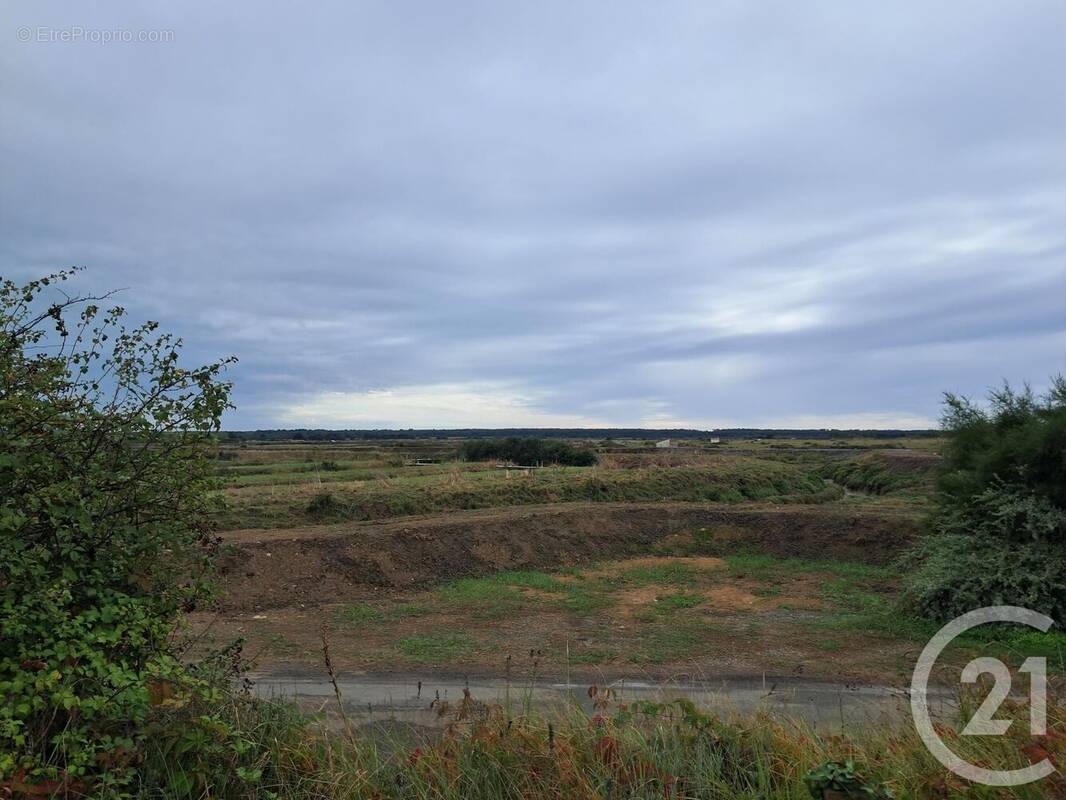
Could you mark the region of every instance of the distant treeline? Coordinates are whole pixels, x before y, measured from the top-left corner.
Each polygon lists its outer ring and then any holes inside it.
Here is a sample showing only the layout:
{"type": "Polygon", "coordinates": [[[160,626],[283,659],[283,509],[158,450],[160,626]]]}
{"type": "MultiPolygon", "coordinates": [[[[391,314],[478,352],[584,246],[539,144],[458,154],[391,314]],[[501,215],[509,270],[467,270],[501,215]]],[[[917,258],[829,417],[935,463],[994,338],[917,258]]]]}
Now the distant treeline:
{"type": "Polygon", "coordinates": [[[460,449],[460,457],[468,461],[479,461],[494,459],[509,461],[519,465],[556,464],[570,466],[593,466],[597,460],[596,456],[591,450],[575,447],[565,441],[515,437],[492,439],[471,439],[464,442],[460,449]]]}
{"type": "Polygon", "coordinates": [[[479,439],[509,437],[550,439],[642,439],[646,440],[679,439],[697,440],[718,437],[725,439],[819,439],[826,440],[855,437],[886,439],[909,437],[933,437],[941,434],[936,430],[784,429],[735,428],[706,431],[693,429],[587,428],[504,428],[500,429],[383,429],[361,430],[299,429],[278,429],[247,431],[224,431],[217,435],[222,441],[312,441],[452,439],[479,439]]]}

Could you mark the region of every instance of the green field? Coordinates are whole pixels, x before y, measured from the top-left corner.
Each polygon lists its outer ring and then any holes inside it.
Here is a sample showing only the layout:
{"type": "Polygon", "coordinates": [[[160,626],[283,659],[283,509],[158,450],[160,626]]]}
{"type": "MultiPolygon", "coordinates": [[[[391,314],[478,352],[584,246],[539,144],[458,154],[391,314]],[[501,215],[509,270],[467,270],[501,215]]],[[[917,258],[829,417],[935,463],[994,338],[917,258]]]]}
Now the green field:
{"type": "Polygon", "coordinates": [[[759,500],[782,502],[821,502],[840,498],[843,493],[810,470],[780,461],[742,456],[695,465],[617,469],[594,467],[548,467],[529,473],[511,472],[483,464],[448,463],[429,467],[349,466],[341,460],[335,470],[323,472],[292,462],[250,468],[271,471],[253,474],[224,467],[226,510],[219,519],[223,528],[288,527],[317,523],[379,519],[417,514],[438,514],[456,510],[570,502],[644,502],[667,501],[732,502],[759,500]]]}

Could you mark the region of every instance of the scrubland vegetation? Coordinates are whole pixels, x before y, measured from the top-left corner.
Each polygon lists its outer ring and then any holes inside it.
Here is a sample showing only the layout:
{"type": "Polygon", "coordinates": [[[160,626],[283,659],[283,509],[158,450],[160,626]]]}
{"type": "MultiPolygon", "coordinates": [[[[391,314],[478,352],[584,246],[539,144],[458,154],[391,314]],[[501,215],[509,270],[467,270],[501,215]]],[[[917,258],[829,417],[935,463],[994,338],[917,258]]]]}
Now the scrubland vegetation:
{"type": "Polygon", "coordinates": [[[589,449],[578,447],[564,441],[550,440],[528,437],[508,437],[501,439],[474,439],[463,442],[460,451],[461,458],[471,461],[481,461],[489,459],[499,459],[520,465],[550,465],[591,466],[596,463],[596,454],[589,449]]]}
{"type": "Polygon", "coordinates": [[[1006,386],[991,393],[987,410],[965,398],[948,395],[943,423],[949,436],[929,535],[912,555],[913,570],[908,595],[912,607],[927,618],[945,620],[977,607],[1010,603],[1038,610],[1060,621],[1066,619],[1066,379],[1055,377],[1045,397],[1036,398],[1028,387],[1019,393],[1006,386]]]}
{"type": "MultiPolygon", "coordinates": [[[[245,664],[240,643],[190,650],[182,622],[226,596],[228,576],[213,574],[220,552],[241,571],[241,543],[287,537],[294,545],[277,575],[295,571],[309,547],[288,528],[512,506],[608,502],[713,505],[716,513],[746,501],[772,515],[785,504],[882,508],[886,497],[901,518],[931,510],[925,538],[899,563],[775,556],[747,544],[750,531],[728,528],[672,530],[647,539],[646,550],[538,569],[446,574],[434,585],[397,588],[409,574],[374,572],[365,596],[308,608],[292,627],[304,632],[312,619],[361,648],[361,656],[318,636],[331,679],[341,658],[437,667],[485,663],[539,635],[550,659],[562,636],[567,669],[680,665],[710,650],[739,657],[776,651],[815,670],[862,668],[890,673],[945,616],[990,603],[1017,602],[1061,617],[1066,613],[1063,546],[1066,514],[1066,385],[1057,380],[1045,398],[1005,389],[992,395],[990,409],[948,396],[945,459],[841,444],[762,442],[659,453],[641,443],[597,444],[596,466],[553,466],[523,476],[455,457],[525,460],[539,447],[537,462],[589,461],[578,448],[551,443],[407,443],[402,447],[319,445],[297,456],[289,445],[258,448],[212,438],[229,399],[221,362],[191,369],[181,363],[180,342],[148,325],[124,329],[122,309],[100,309],[98,300],[45,299],[58,276],[26,285],[0,284],[0,624],[0,795],[19,797],[300,798],[544,798],[1059,797],[1066,791],[1061,778],[987,794],[945,772],[907,726],[859,729],[828,736],[770,717],[722,719],[683,701],[622,703],[607,689],[589,687],[593,711],[540,712],[527,703],[435,702],[444,729],[421,743],[354,730],[342,711],[323,721],[241,690],[245,664]],[[220,543],[215,528],[261,529],[220,543]]],[[[1033,738],[1019,725],[1006,737],[963,737],[943,728],[956,750],[985,765],[1019,766],[1044,756],[1066,758],[1066,721],[1061,703],[1051,703],[1048,736],[1033,738]]],[[[957,643],[960,651],[1062,654],[1062,638],[1014,634],[957,643]]],[[[510,559],[489,539],[476,543],[484,564],[510,559]]],[[[343,538],[333,529],[328,557],[344,561],[343,538]]],[[[241,615],[238,628],[256,634],[250,618],[241,615]]],[[[431,535],[416,529],[411,546],[431,535]]]]}
{"type": "MultiPolygon", "coordinates": [[[[361,740],[343,735],[308,735],[303,722],[285,707],[237,696],[211,713],[242,732],[243,753],[224,769],[205,758],[196,779],[218,797],[339,798],[429,798],[444,800],[496,800],[500,798],[569,798],[583,800],[606,798],[749,798],[753,800],[798,800],[805,798],[884,800],[891,798],[997,797],[1040,798],[1061,796],[1062,778],[1056,775],[1044,783],[980,794],[933,760],[912,729],[870,730],[854,737],[831,736],[766,716],[727,721],[702,713],[688,702],[618,704],[603,689],[588,687],[596,706],[592,715],[576,712],[548,717],[528,713],[520,706],[485,705],[472,696],[438,707],[447,732],[438,740],[413,747],[404,741],[361,740]]],[[[1016,731],[1005,737],[957,737],[951,745],[975,763],[1021,766],[1045,754],[1060,758],[1064,755],[1061,737],[1037,745],[1016,731]]],[[[151,761],[155,771],[144,776],[165,783],[167,772],[160,760],[151,761]]],[[[1048,723],[1059,731],[1066,721],[1057,716],[1048,723]]]]}
{"type": "Polygon", "coordinates": [[[386,477],[377,480],[310,482],[278,492],[275,486],[243,488],[227,492],[227,509],[220,518],[223,527],[289,527],[298,524],[382,519],[414,514],[544,503],[592,502],[701,501],[740,502],[747,500],[818,501],[840,497],[840,492],[807,471],[788,464],[756,458],[736,458],[719,464],[622,470],[565,468],[548,468],[529,474],[479,469],[468,471],[462,466],[421,474],[386,477]]]}

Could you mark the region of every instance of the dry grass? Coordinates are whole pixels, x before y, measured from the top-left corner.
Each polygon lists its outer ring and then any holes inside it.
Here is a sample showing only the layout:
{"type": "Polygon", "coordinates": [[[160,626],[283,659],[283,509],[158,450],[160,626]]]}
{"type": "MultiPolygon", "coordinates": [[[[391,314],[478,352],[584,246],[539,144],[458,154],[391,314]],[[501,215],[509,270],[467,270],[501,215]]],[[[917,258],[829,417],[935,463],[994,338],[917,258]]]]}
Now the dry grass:
{"type": "Polygon", "coordinates": [[[768,499],[801,499],[807,501],[837,499],[839,492],[826,488],[823,480],[801,467],[770,460],[739,457],[707,465],[631,469],[585,468],[548,468],[526,475],[484,469],[483,464],[472,470],[440,469],[431,474],[388,474],[376,479],[351,481],[311,479],[301,483],[233,488],[226,491],[227,509],[219,518],[223,528],[290,527],[312,523],[378,519],[417,514],[444,513],[453,510],[564,502],[738,501],[768,499]],[[329,496],[329,503],[311,503],[319,496],[329,496]]]}
{"type": "MultiPolygon", "coordinates": [[[[723,719],[703,713],[688,702],[617,704],[609,693],[591,686],[592,715],[578,709],[551,715],[530,714],[528,709],[486,705],[468,694],[456,703],[432,703],[441,718],[444,734],[419,741],[375,736],[354,742],[305,726],[280,707],[257,704],[254,713],[241,712],[245,736],[259,747],[258,777],[243,794],[205,792],[204,796],[345,799],[423,798],[437,800],[496,800],[506,798],[597,800],[604,798],[760,798],[764,800],[794,800],[811,797],[804,780],[809,771],[829,762],[853,762],[857,797],[876,798],[886,788],[897,797],[923,799],[988,797],[1029,799],[1062,797],[1066,784],[1060,774],[1035,784],[983,793],[946,770],[931,757],[909,724],[893,728],[865,728],[850,736],[824,735],[805,727],[766,716],[723,719]]],[[[1014,768],[1047,756],[1060,761],[1066,754],[1066,710],[1058,706],[1049,710],[1049,735],[1032,738],[1025,725],[1014,725],[1006,737],[960,737],[944,725],[940,732],[953,748],[970,761],[994,768],[1014,768]]],[[[1026,708],[1014,708],[1007,713],[1023,721],[1026,708]]]]}

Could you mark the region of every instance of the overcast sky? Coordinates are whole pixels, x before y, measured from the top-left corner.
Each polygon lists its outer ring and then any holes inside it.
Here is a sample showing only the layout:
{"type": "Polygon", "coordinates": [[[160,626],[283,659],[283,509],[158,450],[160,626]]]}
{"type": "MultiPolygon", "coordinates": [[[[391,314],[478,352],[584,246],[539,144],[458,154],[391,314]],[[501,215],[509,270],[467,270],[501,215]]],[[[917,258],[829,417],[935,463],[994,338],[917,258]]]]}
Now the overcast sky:
{"type": "Polygon", "coordinates": [[[121,303],[185,336],[194,359],[237,354],[235,403],[225,427],[773,426],[911,427],[935,424],[943,389],[977,395],[1004,378],[1041,385],[1066,366],[1066,10],[1064,2],[574,2],[112,2],[5,3],[0,11],[0,275],[22,278],[81,263],[84,289],[127,287],[121,303]]]}

